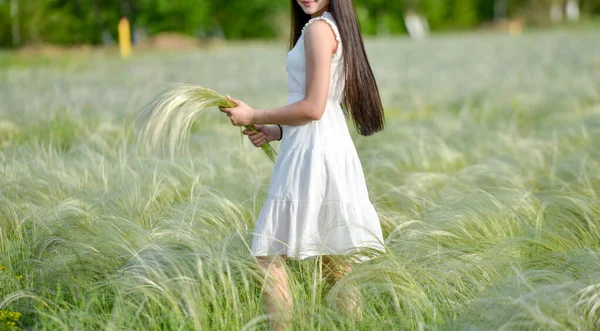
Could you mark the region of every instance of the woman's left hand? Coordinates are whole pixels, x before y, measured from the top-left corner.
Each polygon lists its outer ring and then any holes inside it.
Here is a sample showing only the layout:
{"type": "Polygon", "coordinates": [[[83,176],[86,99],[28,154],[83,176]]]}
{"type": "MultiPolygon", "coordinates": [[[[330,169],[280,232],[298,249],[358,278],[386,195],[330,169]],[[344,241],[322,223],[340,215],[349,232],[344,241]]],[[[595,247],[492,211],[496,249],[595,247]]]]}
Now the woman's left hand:
{"type": "Polygon", "coordinates": [[[233,108],[224,108],[220,107],[220,110],[225,113],[226,113],[229,118],[234,126],[247,126],[253,124],[255,113],[257,111],[242,101],[233,98],[228,95],[227,98],[231,101],[237,105],[233,108]]]}

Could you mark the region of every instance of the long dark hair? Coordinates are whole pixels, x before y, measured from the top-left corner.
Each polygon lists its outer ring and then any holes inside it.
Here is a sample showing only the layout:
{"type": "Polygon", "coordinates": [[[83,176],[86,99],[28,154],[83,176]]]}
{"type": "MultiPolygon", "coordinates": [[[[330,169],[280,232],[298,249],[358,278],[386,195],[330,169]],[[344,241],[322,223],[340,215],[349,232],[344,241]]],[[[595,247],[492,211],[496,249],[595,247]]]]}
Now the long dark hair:
{"type": "MultiPolygon", "coordinates": [[[[371,135],[383,129],[385,124],[384,114],[380,96],[376,81],[367,57],[359,24],[352,0],[330,0],[330,11],[337,23],[343,47],[343,65],[345,80],[345,87],[342,105],[346,115],[350,115],[359,134],[366,136],[371,135]]],[[[303,28],[312,16],[306,14],[298,4],[296,0],[291,0],[291,36],[290,49],[295,46],[301,35],[303,28]]]]}

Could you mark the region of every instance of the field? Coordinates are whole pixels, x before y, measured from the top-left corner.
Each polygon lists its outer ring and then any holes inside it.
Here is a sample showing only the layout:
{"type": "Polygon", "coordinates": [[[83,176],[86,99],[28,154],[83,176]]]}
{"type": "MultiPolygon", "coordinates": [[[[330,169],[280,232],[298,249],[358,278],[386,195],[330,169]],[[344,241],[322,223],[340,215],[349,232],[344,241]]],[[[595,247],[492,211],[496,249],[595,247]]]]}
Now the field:
{"type": "MultiPolygon", "coordinates": [[[[382,223],[388,253],[359,265],[334,288],[317,276],[318,266],[314,260],[288,262],[295,307],[294,329],[403,330],[591,330],[600,328],[600,47],[597,30],[558,30],[530,32],[518,37],[492,33],[439,35],[420,43],[402,39],[369,39],[367,47],[386,108],[387,128],[381,133],[367,138],[354,135],[371,196],[382,223]],[[335,309],[336,299],[348,283],[359,289],[363,318],[345,317],[335,309]]],[[[85,55],[15,63],[13,54],[0,54],[0,329],[91,330],[268,330],[261,302],[261,277],[249,252],[254,221],[264,201],[272,166],[259,150],[240,139],[240,134],[217,109],[196,123],[189,140],[189,153],[174,158],[142,154],[135,147],[134,125],[139,109],[171,81],[209,86],[258,108],[278,106],[286,101],[285,45],[246,43],[192,52],[144,54],[123,62],[115,55],[85,55]]]]}

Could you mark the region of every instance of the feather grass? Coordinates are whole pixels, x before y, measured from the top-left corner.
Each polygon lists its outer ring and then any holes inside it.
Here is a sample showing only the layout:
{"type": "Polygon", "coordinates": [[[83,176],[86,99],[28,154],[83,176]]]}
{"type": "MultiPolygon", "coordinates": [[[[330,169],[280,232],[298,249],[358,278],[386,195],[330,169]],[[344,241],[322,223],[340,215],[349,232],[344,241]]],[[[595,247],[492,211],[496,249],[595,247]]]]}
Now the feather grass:
{"type": "MultiPolygon", "coordinates": [[[[186,84],[178,84],[171,87],[152,100],[142,111],[138,120],[138,126],[137,144],[139,149],[150,152],[162,152],[166,149],[172,158],[186,149],[186,141],[193,123],[208,109],[214,107],[224,107],[231,108],[237,105],[216,91],[204,87],[186,84]]],[[[263,151],[270,161],[274,162],[277,154],[271,145],[267,142],[261,146],[263,151]]],[[[244,127],[254,132],[258,132],[252,125],[244,127]]]]}
{"type": "MultiPolygon", "coordinates": [[[[392,105],[402,105],[401,111],[386,110],[388,129],[367,139],[355,139],[371,195],[384,229],[387,254],[354,266],[353,271],[332,287],[322,276],[315,260],[286,262],[294,306],[293,330],[600,330],[600,84],[600,70],[596,70],[597,31],[573,31],[563,34],[541,31],[516,37],[486,34],[432,39],[411,46],[397,39],[369,40],[382,95],[392,105]],[[363,316],[359,320],[338,310],[350,290],[356,292],[363,316]],[[399,52],[407,57],[398,62],[399,52]]],[[[263,276],[249,253],[255,220],[267,192],[270,166],[266,161],[249,168],[236,165],[263,157],[258,153],[248,156],[228,148],[232,132],[217,131],[204,139],[222,153],[170,160],[142,157],[131,143],[130,117],[140,117],[131,107],[154,98],[159,80],[191,81],[199,74],[218,90],[250,95],[259,83],[271,100],[286,100],[283,70],[272,70],[282,48],[273,44],[248,47],[246,43],[215,50],[174,55],[147,55],[125,63],[111,57],[96,59],[94,66],[10,68],[0,74],[0,121],[10,122],[0,134],[0,310],[23,313],[16,326],[24,330],[266,330],[270,327],[262,305],[263,276]],[[224,69],[235,80],[223,80],[224,69]]],[[[192,125],[206,133],[214,123],[204,121],[212,110],[192,125]]]]}

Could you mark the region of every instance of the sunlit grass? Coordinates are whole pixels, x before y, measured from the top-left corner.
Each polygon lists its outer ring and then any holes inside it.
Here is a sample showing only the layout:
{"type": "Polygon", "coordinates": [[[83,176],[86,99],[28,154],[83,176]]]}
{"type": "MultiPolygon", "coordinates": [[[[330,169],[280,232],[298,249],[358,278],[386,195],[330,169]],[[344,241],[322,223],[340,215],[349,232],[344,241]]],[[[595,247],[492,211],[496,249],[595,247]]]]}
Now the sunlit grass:
{"type": "MultiPolygon", "coordinates": [[[[313,260],[288,262],[295,308],[294,329],[358,329],[587,330],[600,329],[600,75],[595,33],[585,30],[510,37],[492,34],[436,37],[416,44],[404,39],[371,40],[367,46],[386,106],[387,130],[369,138],[354,136],[368,183],[371,199],[379,212],[388,253],[357,266],[335,287],[318,277],[318,264],[313,260]],[[350,285],[359,289],[363,319],[348,318],[335,309],[337,301],[350,285]]],[[[227,48],[179,54],[147,55],[123,63],[116,58],[94,59],[94,66],[7,68],[0,83],[0,311],[19,328],[43,329],[236,330],[269,329],[261,304],[262,275],[249,253],[255,218],[265,200],[272,164],[249,143],[240,143],[239,133],[219,111],[207,112],[193,124],[186,146],[190,152],[175,157],[141,154],[136,145],[134,125],[140,108],[167,82],[201,84],[243,100],[258,108],[275,106],[286,101],[285,48],[271,45],[234,45],[227,48]]]]}
{"type": "MultiPolygon", "coordinates": [[[[206,110],[219,108],[233,108],[237,105],[217,92],[204,87],[184,84],[176,84],[154,98],[140,113],[138,121],[138,149],[149,151],[167,151],[172,158],[186,150],[188,136],[195,121],[199,119],[206,110]]],[[[265,142],[261,147],[268,159],[273,163],[277,154],[269,142],[265,142]]],[[[258,133],[252,125],[246,125],[245,129],[258,133]]]]}

